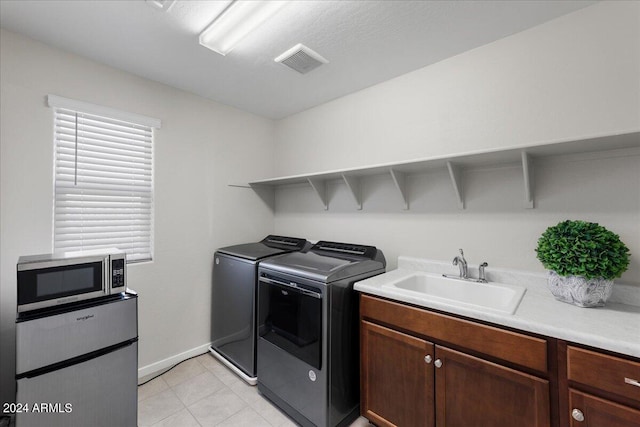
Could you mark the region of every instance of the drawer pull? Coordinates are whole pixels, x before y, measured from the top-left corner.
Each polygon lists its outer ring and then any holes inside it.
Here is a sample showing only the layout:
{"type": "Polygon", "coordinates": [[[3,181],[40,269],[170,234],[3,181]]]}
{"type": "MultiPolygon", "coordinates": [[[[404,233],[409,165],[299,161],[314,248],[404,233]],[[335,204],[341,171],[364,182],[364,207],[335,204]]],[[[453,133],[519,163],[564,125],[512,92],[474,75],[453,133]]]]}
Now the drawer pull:
{"type": "Polygon", "coordinates": [[[426,355],[424,358],[425,362],[428,364],[430,364],[432,360],[432,357],[430,355],[426,355]]]}
{"type": "Polygon", "coordinates": [[[573,409],[571,414],[573,419],[579,422],[585,421],[584,420],[585,418],[583,413],[581,410],[577,409],[573,409]]]}
{"type": "Polygon", "coordinates": [[[624,380],[625,383],[628,384],[635,386],[640,387],[640,381],[634,379],[628,378],[625,377],[624,380]]]}
{"type": "Polygon", "coordinates": [[[442,359],[436,359],[434,363],[435,367],[438,368],[442,367],[443,363],[441,360],[442,359]]]}

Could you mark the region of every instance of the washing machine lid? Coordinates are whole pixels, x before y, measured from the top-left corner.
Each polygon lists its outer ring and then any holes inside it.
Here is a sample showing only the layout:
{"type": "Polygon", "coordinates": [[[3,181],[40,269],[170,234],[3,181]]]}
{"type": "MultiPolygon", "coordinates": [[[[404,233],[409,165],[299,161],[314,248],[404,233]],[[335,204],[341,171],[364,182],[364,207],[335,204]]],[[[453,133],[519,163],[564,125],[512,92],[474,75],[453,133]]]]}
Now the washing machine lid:
{"type": "Polygon", "coordinates": [[[235,245],[218,249],[217,252],[249,260],[254,261],[277,255],[305,249],[308,243],[305,239],[287,237],[281,236],[269,235],[259,242],[250,243],[235,245]]]}
{"type": "Polygon", "coordinates": [[[328,283],[345,278],[383,269],[387,266],[382,252],[371,246],[319,241],[306,253],[295,252],[261,262],[261,267],[321,282],[328,283]]]}

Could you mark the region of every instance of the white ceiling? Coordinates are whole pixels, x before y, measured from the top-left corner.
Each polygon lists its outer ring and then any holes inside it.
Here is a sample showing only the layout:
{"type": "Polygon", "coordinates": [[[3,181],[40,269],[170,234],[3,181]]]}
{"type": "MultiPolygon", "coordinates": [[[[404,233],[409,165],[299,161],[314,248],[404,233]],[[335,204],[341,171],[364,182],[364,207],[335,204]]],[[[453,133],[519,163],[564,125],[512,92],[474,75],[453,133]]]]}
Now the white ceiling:
{"type": "Polygon", "coordinates": [[[499,39],[595,3],[591,1],[354,1],[304,0],[292,1],[274,17],[244,39],[231,53],[224,57],[198,45],[198,35],[230,1],[176,1],[168,12],[157,10],[143,0],[85,1],[75,0],[0,0],[0,26],[125,71],[194,93],[268,118],[279,119],[499,39]],[[274,62],[274,58],[297,43],[305,44],[329,60],[329,64],[302,75],[274,62]]]}

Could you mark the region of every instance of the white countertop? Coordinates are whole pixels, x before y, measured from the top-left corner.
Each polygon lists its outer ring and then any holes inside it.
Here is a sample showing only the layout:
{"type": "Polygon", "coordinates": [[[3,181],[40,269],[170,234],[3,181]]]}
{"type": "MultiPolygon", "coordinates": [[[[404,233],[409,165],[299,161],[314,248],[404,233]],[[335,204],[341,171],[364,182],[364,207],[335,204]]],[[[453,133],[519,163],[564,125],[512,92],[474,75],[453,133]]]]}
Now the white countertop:
{"type": "MultiPolygon", "coordinates": [[[[425,260],[401,256],[398,260],[398,269],[356,283],[354,289],[360,292],[442,311],[538,334],[611,351],[640,358],[640,286],[615,284],[613,295],[604,307],[592,308],[584,308],[557,301],[546,287],[546,275],[521,271],[487,268],[487,279],[490,281],[523,286],[527,289],[518,307],[513,315],[486,310],[459,306],[440,301],[430,300],[420,295],[400,294],[385,285],[413,274],[418,271],[433,273],[458,274],[458,268],[442,261],[425,260]]],[[[470,275],[477,278],[477,266],[469,266],[470,275]]]]}

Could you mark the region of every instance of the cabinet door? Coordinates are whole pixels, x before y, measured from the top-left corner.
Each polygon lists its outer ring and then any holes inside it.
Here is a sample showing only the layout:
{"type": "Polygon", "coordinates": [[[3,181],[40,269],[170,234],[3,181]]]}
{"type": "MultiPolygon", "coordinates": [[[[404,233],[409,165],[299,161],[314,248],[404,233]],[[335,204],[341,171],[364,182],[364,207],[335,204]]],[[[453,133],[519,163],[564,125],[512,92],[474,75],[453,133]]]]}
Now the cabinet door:
{"type": "Polygon", "coordinates": [[[434,427],[434,408],[433,357],[434,345],[428,342],[366,321],[361,321],[361,338],[362,414],[376,425],[409,427],[413,426],[434,427]]]}
{"type": "Polygon", "coordinates": [[[436,351],[435,369],[436,393],[436,415],[437,427],[503,427],[507,426],[530,427],[550,427],[549,394],[549,385],[548,381],[493,363],[459,352],[437,346],[436,351]]]}
{"type": "Polygon", "coordinates": [[[570,388],[569,394],[571,417],[570,415],[571,427],[640,427],[640,411],[635,409],[602,399],[571,389],[570,388]]]}

